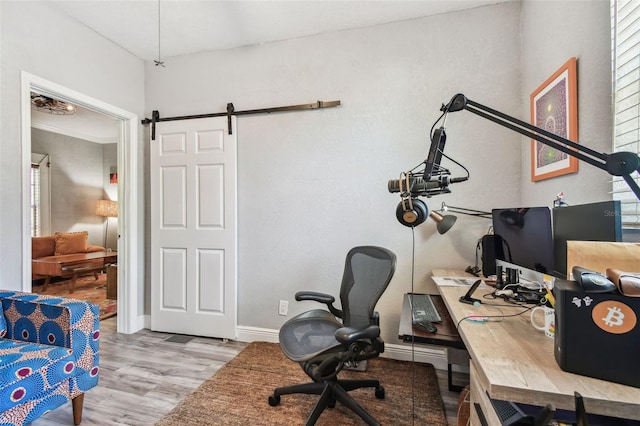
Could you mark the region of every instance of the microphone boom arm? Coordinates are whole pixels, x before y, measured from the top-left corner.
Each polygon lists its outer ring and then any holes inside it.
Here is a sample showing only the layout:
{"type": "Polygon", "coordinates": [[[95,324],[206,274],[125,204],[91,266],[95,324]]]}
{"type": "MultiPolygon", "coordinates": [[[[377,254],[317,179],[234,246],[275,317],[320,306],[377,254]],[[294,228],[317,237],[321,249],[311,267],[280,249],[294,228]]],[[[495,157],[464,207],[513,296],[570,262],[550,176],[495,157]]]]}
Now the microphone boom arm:
{"type": "Polygon", "coordinates": [[[601,153],[528,123],[466,98],[463,94],[456,94],[447,105],[440,109],[445,112],[455,112],[464,109],[479,116],[558,150],[568,155],[588,163],[605,171],[614,176],[621,176],[640,201],[640,187],[631,175],[635,171],[640,172],[640,158],[637,154],[630,152],[616,152],[611,154],[601,153]]]}

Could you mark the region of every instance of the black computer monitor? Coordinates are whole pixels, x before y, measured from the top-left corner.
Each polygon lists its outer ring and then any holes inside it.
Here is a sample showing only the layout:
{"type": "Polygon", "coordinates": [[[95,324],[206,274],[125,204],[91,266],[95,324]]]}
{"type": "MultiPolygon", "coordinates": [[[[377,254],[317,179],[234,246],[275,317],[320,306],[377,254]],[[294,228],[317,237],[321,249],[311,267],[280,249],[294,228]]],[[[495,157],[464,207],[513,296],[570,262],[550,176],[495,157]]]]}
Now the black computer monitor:
{"type": "Polygon", "coordinates": [[[534,271],[551,274],[554,269],[553,243],[551,219],[551,210],[547,207],[522,207],[520,208],[509,208],[493,209],[492,214],[494,233],[502,238],[503,244],[503,253],[497,255],[500,259],[534,271]]]}
{"type": "Polygon", "coordinates": [[[601,202],[553,208],[554,254],[554,261],[555,275],[562,278],[566,278],[567,272],[566,268],[567,262],[567,241],[571,240],[582,241],[608,241],[617,242],[622,241],[622,227],[620,201],[607,201],[601,202]]]}

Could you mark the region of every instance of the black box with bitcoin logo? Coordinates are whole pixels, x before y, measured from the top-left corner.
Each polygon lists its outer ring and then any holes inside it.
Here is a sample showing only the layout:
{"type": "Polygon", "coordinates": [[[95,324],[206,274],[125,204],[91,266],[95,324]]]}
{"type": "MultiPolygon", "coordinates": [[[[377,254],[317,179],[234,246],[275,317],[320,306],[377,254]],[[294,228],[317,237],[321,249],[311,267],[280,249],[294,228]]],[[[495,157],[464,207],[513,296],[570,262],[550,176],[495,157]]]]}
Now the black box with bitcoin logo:
{"type": "Polygon", "coordinates": [[[625,296],[619,293],[587,293],[575,281],[556,280],[554,285],[556,324],[554,342],[555,358],[561,369],[570,372],[636,387],[640,387],[640,298],[625,296]]]}

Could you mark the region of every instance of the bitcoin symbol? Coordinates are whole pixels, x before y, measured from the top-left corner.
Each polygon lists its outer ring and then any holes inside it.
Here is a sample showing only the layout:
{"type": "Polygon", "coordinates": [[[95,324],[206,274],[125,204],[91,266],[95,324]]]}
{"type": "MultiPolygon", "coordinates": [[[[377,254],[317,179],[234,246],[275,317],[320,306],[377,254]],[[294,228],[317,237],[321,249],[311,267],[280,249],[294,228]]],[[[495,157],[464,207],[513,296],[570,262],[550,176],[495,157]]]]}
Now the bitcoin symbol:
{"type": "Polygon", "coordinates": [[[609,307],[607,316],[604,318],[602,318],[605,324],[610,327],[616,325],[618,326],[623,324],[624,317],[624,313],[617,307],[609,307]]]}
{"type": "Polygon", "coordinates": [[[624,303],[616,300],[605,300],[595,305],[591,313],[592,320],[596,326],[607,333],[618,334],[622,334],[627,333],[633,330],[638,322],[638,317],[632,308],[624,303]]]}

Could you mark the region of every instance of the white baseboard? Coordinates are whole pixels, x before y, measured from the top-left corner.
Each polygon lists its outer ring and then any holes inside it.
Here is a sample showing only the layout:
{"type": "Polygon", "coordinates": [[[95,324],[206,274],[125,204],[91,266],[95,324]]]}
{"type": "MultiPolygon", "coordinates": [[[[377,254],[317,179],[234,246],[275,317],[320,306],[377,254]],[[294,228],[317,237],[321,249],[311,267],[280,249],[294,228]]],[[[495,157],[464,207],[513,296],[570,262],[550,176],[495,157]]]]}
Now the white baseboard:
{"type": "Polygon", "coordinates": [[[150,328],[151,319],[150,321],[150,315],[141,315],[136,318],[135,325],[136,329],[135,332],[136,332],[145,328],[151,329],[150,328]]]}
{"type": "Polygon", "coordinates": [[[436,369],[447,370],[447,358],[445,349],[437,346],[415,345],[413,347],[409,344],[393,344],[385,343],[385,352],[380,356],[392,359],[406,361],[412,361],[422,363],[431,363],[436,369]]]}
{"type": "Polygon", "coordinates": [[[279,330],[260,328],[256,327],[244,326],[238,326],[237,329],[238,341],[245,342],[251,342],[258,341],[274,343],[279,343],[279,330]]]}
{"type": "MultiPolygon", "coordinates": [[[[445,348],[433,345],[425,345],[417,344],[412,346],[409,344],[397,344],[385,342],[385,352],[380,356],[391,359],[405,361],[412,361],[433,364],[436,369],[447,370],[447,356],[445,348]]],[[[258,341],[274,343],[279,343],[278,339],[279,331],[277,330],[246,326],[237,326],[237,333],[238,336],[236,340],[242,342],[251,342],[258,341]]],[[[150,328],[150,315],[144,315],[144,328],[150,328]]],[[[454,371],[465,371],[465,367],[461,369],[457,366],[452,366],[454,371]]]]}
{"type": "Polygon", "coordinates": [[[151,329],[151,319],[150,315],[144,315],[143,322],[144,324],[144,328],[149,329],[151,329]]]}
{"type": "MultiPolygon", "coordinates": [[[[436,369],[447,370],[447,360],[445,348],[429,345],[414,345],[413,347],[409,344],[393,344],[385,342],[385,352],[380,356],[392,359],[406,361],[413,361],[423,363],[432,363],[436,369]]],[[[238,341],[245,342],[263,341],[264,342],[278,343],[278,330],[244,326],[237,327],[238,341]]]]}

